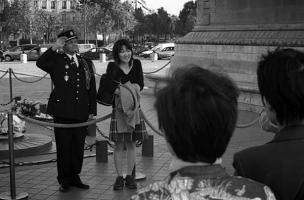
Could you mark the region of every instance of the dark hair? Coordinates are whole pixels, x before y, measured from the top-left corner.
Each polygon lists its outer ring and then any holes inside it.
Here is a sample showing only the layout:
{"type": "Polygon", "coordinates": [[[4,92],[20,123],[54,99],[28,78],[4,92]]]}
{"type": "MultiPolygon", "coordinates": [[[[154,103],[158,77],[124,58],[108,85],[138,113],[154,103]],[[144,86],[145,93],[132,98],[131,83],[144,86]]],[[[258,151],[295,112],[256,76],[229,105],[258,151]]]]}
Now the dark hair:
{"type": "Polygon", "coordinates": [[[221,157],[225,151],[234,130],[237,118],[237,106],[238,90],[232,81],[224,75],[218,74],[194,65],[189,65],[184,68],[176,70],[166,86],[158,92],[155,104],[157,112],[159,125],[160,129],[164,131],[166,139],[172,148],[177,157],[185,161],[192,162],[203,162],[214,163],[217,158],[221,157]]]}
{"type": "Polygon", "coordinates": [[[269,51],[267,55],[263,55],[261,60],[259,61],[257,71],[258,85],[262,99],[263,103],[265,99],[275,112],[277,120],[281,125],[287,125],[292,122],[300,120],[304,118],[304,54],[301,52],[294,49],[288,48],[283,49],[277,49],[274,51],[270,52],[269,51]]]}
{"type": "Polygon", "coordinates": [[[122,49],[123,45],[124,46],[128,49],[131,50],[132,53],[131,58],[129,64],[129,66],[131,66],[133,61],[133,52],[132,47],[128,40],[124,39],[121,39],[116,41],[113,47],[113,51],[112,52],[114,61],[118,64],[122,63],[121,62],[120,57],[119,59],[119,54],[122,49]]]}

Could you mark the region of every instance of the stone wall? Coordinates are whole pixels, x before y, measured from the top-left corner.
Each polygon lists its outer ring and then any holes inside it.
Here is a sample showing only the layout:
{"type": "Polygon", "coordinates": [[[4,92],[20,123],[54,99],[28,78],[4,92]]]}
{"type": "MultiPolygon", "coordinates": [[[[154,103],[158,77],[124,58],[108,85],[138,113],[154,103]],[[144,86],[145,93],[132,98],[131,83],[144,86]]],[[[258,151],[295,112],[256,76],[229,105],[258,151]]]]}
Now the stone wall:
{"type": "MultiPolygon", "coordinates": [[[[257,88],[256,71],[257,63],[261,56],[271,50],[272,50],[278,47],[274,46],[253,46],[245,45],[247,46],[237,45],[211,45],[189,44],[176,44],[176,51],[175,55],[172,59],[172,66],[171,70],[173,70],[180,67],[184,67],[189,64],[195,64],[208,69],[219,71],[226,73],[241,87],[249,86],[253,88],[257,88]]],[[[300,47],[296,47],[295,49],[304,50],[304,48],[300,47]]]]}
{"type": "MultiPolygon", "coordinates": [[[[243,91],[257,91],[256,69],[258,60],[264,54],[279,47],[292,47],[304,51],[304,0],[197,0],[197,23],[192,31],[176,41],[175,54],[171,63],[170,74],[177,68],[184,67],[189,64],[195,64],[205,68],[225,73],[232,78],[243,91]]],[[[239,100],[245,104],[261,105],[259,95],[243,92],[239,100]]]]}
{"type": "Polygon", "coordinates": [[[304,22],[304,14],[303,10],[304,6],[304,0],[198,0],[198,14],[199,25],[232,25],[265,24],[295,24],[304,22]]]}

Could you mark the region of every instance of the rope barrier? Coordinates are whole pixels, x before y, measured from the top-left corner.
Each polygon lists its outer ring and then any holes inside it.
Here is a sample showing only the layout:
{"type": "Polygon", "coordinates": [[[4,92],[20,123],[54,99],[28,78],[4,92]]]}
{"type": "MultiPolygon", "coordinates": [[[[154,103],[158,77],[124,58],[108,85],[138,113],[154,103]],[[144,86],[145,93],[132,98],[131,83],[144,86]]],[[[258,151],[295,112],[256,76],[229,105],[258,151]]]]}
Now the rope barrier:
{"type": "Polygon", "coordinates": [[[161,70],[167,66],[167,65],[171,63],[171,61],[170,61],[167,63],[162,67],[154,71],[150,72],[143,72],[144,75],[151,74],[155,73],[161,70]]]}
{"type": "Polygon", "coordinates": [[[256,119],[255,119],[251,122],[243,124],[238,124],[237,123],[236,128],[245,128],[249,127],[253,125],[257,122],[258,122],[259,118],[258,116],[256,119]]]}
{"type": "Polygon", "coordinates": [[[249,127],[253,125],[257,122],[259,121],[261,115],[264,110],[265,109],[262,109],[259,114],[258,117],[251,121],[251,122],[243,124],[238,124],[237,123],[236,128],[245,128],[249,127]]]}
{"type": "MultiPolygon", "coordinates": [[[[165,64],[165,65],[154,71],[150,72],[143,72],[144,75],[151,74],[155,73],[161,70],[167,66],[167,65],[171,63],[171,61],[169,61],[169,62],[165,64]]],[[[101,77],[103,75],[96,73],[94,74],[101,77]]]]}
{"type": "Polygon", "coordinates": [[[8,70],[4,72],[4,73],[0,78],[1,80],[8,72],[8,70]]]}
{"type": "Polygon", "coordinates": [[[114,148],[114,143],[113,145],[110,141],[110,139],[107,135],[106,137],[99,128],[99,127],[96,126],[96,129],[101,136],[105,138],[108,145],[112,148],[114,148]]]}
{"type": "Polygon", "coordinates": [[[10,104],[16,100],[20,100],[20,96],[18,96],[12,99],[7,103],[0,103],[0,106],[6,106],[10,104]]]}
{"type": "Polygon", "coordinates": [[[164,135],[164,134],[160,132],[155,128],[154,127],[148,120],[147,118],[142,111],[141,109],[140,111],[142,116],[144,120],[153,131],[159,135],[163,137],[164,135]]]}
{"type": "MultiPolygon", "coordinates": [[[[54,162],[55,162],[58,160],[53,158],[51,159],[43,160],[27,162],[23,162],[15,163],[14,166],[31,166],[35,165],[48,164],[54,162]]],[[[2,161],[0,161],[0,169],[3,168],[8,168],[10,166],[8,162],[2,161]]],[[[89,155],[84,155],[84,158],[89,158],[94,157],[97,155],[95,154],[91,154],[89,155]]],[[[107,153],[110,154],[112,153],[107,153]]]]}
{"type": "MultiPolygon", "coordinates": [[[[27,74],[18,72],[13,72],[16,74],[25,76],[32,77],[41,78],[41,76],[31,74],[27,74]]],[[[50,79],[48,76],[47,79],[50,79]]],[[[45,76],[44,74],[43,78],[45,76]]],[[[47,73],[46,72],[46,74],[47,74],[47,73]]]]}
{"type": "Polygon", "coordinates": [[[54,123],[46,122],[30,118],[30,117],[25,116],[21,114],[17,114],[17,116],[26,121],[32,123],[42,126],[47,126],[63,128],[76,128],[80,127],[87,126],[97,123],[101,121],[103,121],[111,117],[111,114],[106,115],[100,118],[96,119],[81,123],[68,124],[54,123]]]}
{"type": "MultiPolygon", "coordinates": [[[[29,81],[23,80],[16,76],[16,74],[13,70],[12,72],[13,76],[17,79],[16,80],[26,83],[35,83],[40,81],[45,78],[47,77],[45,76],[49,75],[47,73],[43,76],[38,78],[40,79],[33,81],[29,81]]],[[[36,76],[31,76],[34,77],[38,77],[36,76]]]]}
{"type": "Polygon", "coordinates": [[[0,72],[5,72],[9,70],[4,71],[6,70],[0,70],[0,72]]]}

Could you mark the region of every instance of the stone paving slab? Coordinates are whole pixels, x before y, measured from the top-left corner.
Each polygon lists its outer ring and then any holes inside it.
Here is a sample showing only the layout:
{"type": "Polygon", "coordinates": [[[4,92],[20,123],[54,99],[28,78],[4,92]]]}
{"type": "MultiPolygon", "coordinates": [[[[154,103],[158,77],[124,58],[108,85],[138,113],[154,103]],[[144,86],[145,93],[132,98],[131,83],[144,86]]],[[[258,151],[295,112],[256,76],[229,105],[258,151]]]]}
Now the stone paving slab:
{"type": "MultiPolygon", "coordinates": [[[[53,162],[48,164],[28,166],[16,167],[16,183],[17,193],[24,192],[29,193],[29,199],[40,200],[79,200],[83,199],[94,200],[120,200],[127,199],[135,192],[127,189],[115,193],[112,189],[116,174],[113,162],[113,155],[109,155],[108,159],[108,163],[97,163],[95,157],[85,158],[81,175],[82,180],[91,186],[91,190],[84,190],[73,188],[70,192],[62,194],[58,190],[58,184],[56,178],[57,174],[56,163],[53,162]]],[[[147,126],[149,134],[154,134],[154,157],[142,157],[141,148],[137,148],[136,169],[146,175],[147,179],[138,181],[138,186],[142,187],[152,182],[164,179],[167,175],[170,158],[164,139],[160,136],[156,134],[147,126]]],[[[229,173],[233,174],[233,169],[231,165],[233,154],[240,150],[248,147],[262,144],[270,140],[273,135],[262,131],[259,126],[256,124],[248,128],[240,129],[236,129],[233,137],[223,158],[223,164],[229,173]]],[[[37,84],[26,84],[13,80],[14,90],[14,96],[27,94],[30,87],[30,95],[37,100],[45,101],[48,98],[50,86],[49,80],[43,80],[37,84]]],[[[146,116],[156,129],[158,128],[157,119],[154,107],[153,89],[145,89],[144,94],[141,100],[141,107],[146,116]]],[[[6,192],[10,192],[10,177],[8,168],[0,168],[0,194],[6,192]]],[[[44,155],[16,158],[16,163],[52,159],[57,156],[53,153],[44,155]]],[[[7,79],[2,79],[0,82],[0,100],[2,102],[8,99],[9,95],[7,79]]],[[[257,117],[256,113],[241,111],[239,118],[238,123],[245,123],[249,122],[257,117]]],[[[110,121],[109,119],[99,123],[98,126],[103,133],[108,135],[110,121]]],[[[98,118],[111,112],[111,107],[107,107],[98,105],[98,118]]],[[[142,63],[148,68],[146,70],[153,71],[155,65],[160,66],[168,61],[154,63],[147,61],[142,63]]],[[[96,63],[99,70],[104,70],[106,63],[100,64],[96,63]]],[[[86,155],[96,154],[95,150],[91,151],[85,151],[86,155]]],[[[16,70],[24,69],[24,65],[16,66],[16,70]]],[[[30,62],[27,69],[34,70],[31,66],[30,62]]],[[[102,140],[102,138],[97,132],[97,138],[102,140]]],[[[146,79],[144,84],[149,86],[149,83],[146,79]]],[[[31,74],[32,71],[24,70],[28,73],[31,74]]],[[[6,67],[2,65],[0,69],[6,67]]],[[[99,83],[97,78],[97,84],[99,83]]]]}
{"type": "MultiPolygon", "coordinates": [[[[25,192],[29,193],[29,199],[34,200],[40,200],[44,199],[51,200],[79,200],[83,199],[92,200],[110,200],[108,199],[119,200],[128,199],[135,191],[126,189],[118,192],[112,190],[116,174],[113,162],[113,156],[109,154],[108,163],[97,163],[95,157],[88,158],[84,159],[83,169],[81,175],[82,180],[91,186],[91,189],[85,190],[74,188],[68,193],[60,193],[58,190],[56,163],[52,163],[40,165],[16,167],[16,183],[17,193],[21,192],[25,192]]],[[[170,161],[170,157],[164,139],[160,136],[156,134],[148,127],[148,133],[154,135],[154,157],[142,157],[141,152],[141,148],[137,148],[136,169],[146,175],[147,179],[138,181],[139,188],[155,181],[164,179],[168,173],[168,168],[170,161]]],[[[257,123],[249,128],[239,129],[236,130],[229,146],[223,158],[223,164],[229,173],[233,174],[233,169],[231,165],[233,154],[237,151],[251,146],[263,144],[272,138],[272,134],[261,131],[257,123]]],[[[155,111],[153,107],[154,97],[150,95],[144,95],[141,102],[142,109],[151,123],[157,128],[157,119],[155,111]]],[[[0,193],[11,191],[9,182],[10,178],[8,168],[2,168],[0,171],[0,193]]],[[[250,121],[257,117],[256,113],[241,111],[239,118],[238,123],[245,123],[250,121]]],[[[55,154],[27,157],[25,158],[17,158],[16,162],[26,159],[29,161],[49,158],[53,158],[55,154]]],[[[103,116],[111,111],[111,107],[98,106],[98,117],[103,116]]],[[[109,120],[98,124],[99,128],[107,134],[109,127],[109,120]]],[[[92,152],[86,151],[86,154],[95,153],[95,149],[92,152]]]]}

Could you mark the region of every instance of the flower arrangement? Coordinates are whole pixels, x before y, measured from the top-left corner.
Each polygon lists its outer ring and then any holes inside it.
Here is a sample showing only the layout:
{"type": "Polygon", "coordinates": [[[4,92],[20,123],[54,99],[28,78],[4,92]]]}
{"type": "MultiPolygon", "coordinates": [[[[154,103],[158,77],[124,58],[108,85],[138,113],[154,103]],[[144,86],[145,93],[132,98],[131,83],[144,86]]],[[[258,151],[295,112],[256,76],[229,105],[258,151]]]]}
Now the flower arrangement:
{"type": "MultiPolygon", "coordinates": [[[[42,102],[34,101],[30,101],[24,98],[25,99],[20,98],[22,99],[15,101],[15,103],[11,110],[15,112],[15,113],[24,115],[25,116],[41,120],[48,121],[52,121],[52,117],[48,115],[41,112],[40,108],[45,107],[46,107],[46,105],[41,103],[42,102]]],[[[17,115],[13,114],[13,133],[17,132],[21,133],[25,132],[25,121],[20,119],[17,115]]],[[[7,135],[8,130],[7,123],[7,113],[0,113],[0,135],[7,135]]],[[[45,110],[47,109],[42,109],[45,110]]]]}
{"type": "MultiPolygon", "coordinates": [[[[25,121],[21,120],[17,115],[13,115],[13,133],[19,132],[20,133],[24,133],[26,129],[25,128],[25,121]]],[[[7,135],[8,131],[7,114],[8,113],[0,113],[0,135],[7,135]]]]}
{"type": "Polygon", "coordinates": [[[21,99],[21,100],[16,102],[15,111],[25,116],[40,120],[45,121],[52,121],[52,117],[50,115],[43,113],[46,112],[46,104],[42,104],[41,102],[37,101],[30,101],[26,99],[21,99]]]}
{"type": "Polygon", "coordinates": [[[17,101],[15,105],[14,109],[16,112],[29,117],[33,117],[38,114],[40,113],[40,102],[36,102],[30,101],[26,99],[22,99],[18,101],[17,101]]]}

